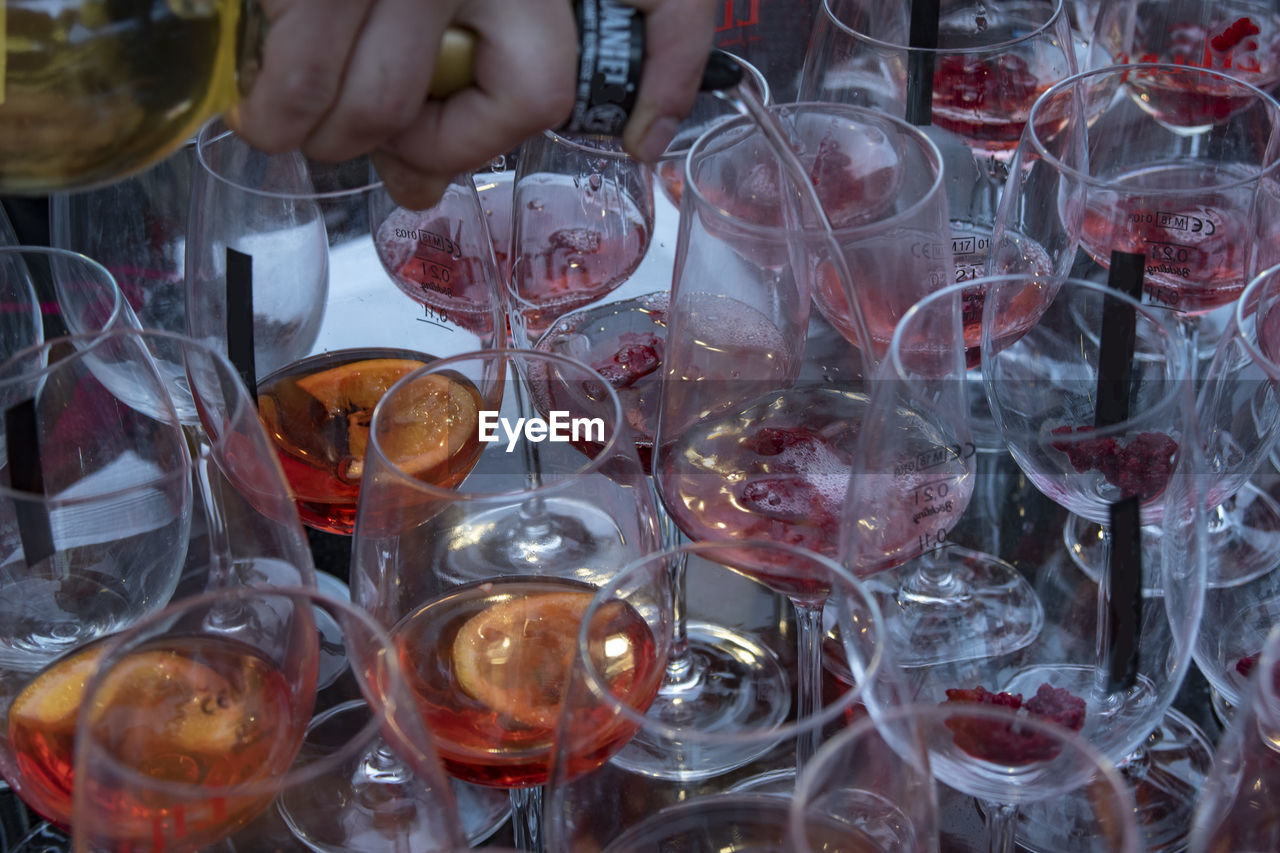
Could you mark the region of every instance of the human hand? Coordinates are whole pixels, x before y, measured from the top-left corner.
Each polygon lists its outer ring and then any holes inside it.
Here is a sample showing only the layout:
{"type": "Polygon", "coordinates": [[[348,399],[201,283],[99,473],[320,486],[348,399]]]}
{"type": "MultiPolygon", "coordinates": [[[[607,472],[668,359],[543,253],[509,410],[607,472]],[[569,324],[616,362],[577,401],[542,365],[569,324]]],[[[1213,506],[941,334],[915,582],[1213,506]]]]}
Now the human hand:
{"type": "Polygon", "coordinates": [[[724,0],[627,0],[646,14],[646,37],[645,60],[636,103],[623,134],[623,147],[635,157],[649,163],[655,162],[671,142],[681,121],[691,110],[699,89],[702,73],[713,46],[715,13],[724,0]]]}
{"type": "Polygon", "coordinates": [[[576,68],[576,28],[571,5],[563,0],[283,0],[260,0],[268,29],[259,72],[248,94],[227,119],[253,146],[271,152],[297,149],[318,160],[341,160],[370,152],[389,193],[399,204],[420,210],[437,202],[453,176],[474,169],[518,145],[525,137],[561,123],[572,109],[576,68]],[[450,27],[462,27],[475,35],[472,84],[441,99],[427,97],[443,34],[450,27]]]}

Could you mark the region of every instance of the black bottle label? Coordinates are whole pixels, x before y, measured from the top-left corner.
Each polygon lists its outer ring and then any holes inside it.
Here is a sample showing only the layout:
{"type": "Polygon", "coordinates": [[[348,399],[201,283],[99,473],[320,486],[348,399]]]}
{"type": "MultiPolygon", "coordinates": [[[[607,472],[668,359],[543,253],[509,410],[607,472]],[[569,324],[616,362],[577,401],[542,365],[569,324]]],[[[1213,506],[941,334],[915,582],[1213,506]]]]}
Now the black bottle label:
{"type": "Polygon", "coordinates": [[[581,0],[576,5],[580,44],[578,80],[574,110],[561,132],[620,136],[634,106],[644,57],[644,23],[642,15],[633,7],[610,0],[581,0]]]}

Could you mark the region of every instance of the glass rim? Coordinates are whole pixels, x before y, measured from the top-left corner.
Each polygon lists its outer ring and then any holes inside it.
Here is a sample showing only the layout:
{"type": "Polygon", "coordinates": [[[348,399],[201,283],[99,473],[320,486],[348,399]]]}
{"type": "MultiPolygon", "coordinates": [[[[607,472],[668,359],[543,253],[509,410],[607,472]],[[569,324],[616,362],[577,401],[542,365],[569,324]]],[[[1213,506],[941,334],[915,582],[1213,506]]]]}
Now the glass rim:
{"type": "MultiPolygon", "coordinates": [[[[767,106],[773,105],[773,92],[765,76],[758,67],[742,57],[730,51],[722,50],[721,52],[730,57],[743,69],[745,75],[750,78],[755,89],[760,96],[761,102],[767,106]]],[[[689,146],[675,150],[667,149],[656,159],[655,164],[678,162],[687,155],[692,143],[689,146]]],[[[723,116],[712,120],[712,125],[739,115],[736,111],[729,111],[723,116]]]]}
{"type": "Polygon", "coordinates": [[[1055,0],[1053,10],[1046,20],[1024,35],[998,42],[970,47],[927,48],[895,43],[878,39],[861,32],[845,23],[832,9],[833,0],[822,0],[822,15],[847,36],[882,50],[903,51],[909,53],[940,55],[949,54],[978,55],[1003,51],[1011,47],[1041,36],[1066,16],[1065,0],[1055,0]]]}
{"type": "MultiPolygon", "coordinates": [[[[1115,186],[1112,180],[1097,177],[1067,164],[1059,157],[1050,152],[1036,128],[1039,116],[1055,98],[1094,78],[1120,75],[1121,81],[1116,90],[1117,96],[1129,72],[1146,70],[1164,72],[1189,73],[1211,77],[1243,90],[1253,97],[1250,107],[1255,103],[1262,103],[1273,117],[1272,138],[1280,133],[1280,102],[1259,88],[1238,77],[1217,70],[1176,63],[1123,63],[1083,71],[1059,81],[1048,88],[1033,103],[1023,132],[1037,154],[1064,175],[1079,183],[1095,189],[1103,189],[1115,186]]],[[[1201,188],[1208,190],[1222,190],[1255,184],[1280,171],[1280,155],[1274,154],[1271,162],[1261,165],[1256,175],[1229,180],[1201,188]]],[[[1186,188],[1166,188],[1144,189],[1143,194],[1153,196],[1185,196],[1186,188]]]]}
{"type": "MultiPolygon", "coordinates": [[[[1236,300],[1232,311],[1235,328],[1238,332],[1246,327],[1246,315],[1255,315],[1260,302],[1260,292],[1274,282],[1280,282],[1280,262],[1254,275],[1246,284],[1244,289],[1236,300]]],[[[1263,352],[1255,332],[1254,336],[1239,334],[1240,342],[1253,361],[1260,366],[1271,380],[1280,380],[1280,361],[1263,352]]]]}
{"type": "MultiPolygon", "coordinates": [[[[1164,315],[1172,312],[1152,309],[1149,305],[1111,288],[1106,283],[1071,277],[1062,277],[1032,273],[1010,273],[977,278],[934,291],[922,298],[921,303],[944,294],[957,296],[965,290],[979,287],[986,288],[1003,283],[1034,280],[1050,281],[1055,289],[1054,301],[1060,298],[1064,289],[1084,290],[1109,298],[1116,299],[1133,307],[1136,313],[1155,325],[1175,344],[1179,341],[1179,332],[1164,315]]],[[[1154,412],[1163,411],[1170,407],[1180,407],[1186,402],[1185,397],[1192,389],[1192,378],[1189,373],[1188,354],[1185,347],[1174,345],[1165,356],[1166,361],[1173,360],[1173,375],[1166,381],[1167,387],[1157,400],[1143,410],[1138,416],[1148,417],[1154,412]]],[[[1117,424],[1098,428],[1086,433],[1054,436],[1054,441],[1068,444],[1128,431],[1127,420],[1117,424]]],[[[895,341],[904,324],[900,321],[894,335],[895,341]]],[[[984,373],[984,385],[996,382],[984,373]]],[[[988,351],[985,347],[980,349],[984,359],[988,351]]],[[[1036,432],[1036,442],[1043,438],[1036,432]]]]}
{"type": "Polygon", "coordinates": [[[596,473],[606,465],[608,459],[620,443],[616,426],[626,423],[624,410],[615,389],[596,371],[585,363],[561,354],[535,349],[503,346],[466,352],[434,360],[404,375],[388,388],[373,409],[366,455],[376,452],[381,463],[401,481],[421,493],[438,499],[458,501],[492,501],[551,494],[572,487],[574,479],[596,473]],[[383,450],[378,434],[373,424],[381,420],[379,416],[387,402],[426,376],[435,374],[466,362],[487,362],[501,360],[506,362],[501,379],[503,393],[497,402],[500,407],[508,392],[507,385],[524,380],[519,377],[512,377],[509,371],[518,369],[518,360],[558,363],[597,378],[605,390],[614,426],[594,456],[583,455],[583,464],[575,470],[566,472],[554,482],[533,487],[468,493],[464,488],[466,477],[456,486],[449,488],[425,481],[407,472],[383,450]]]}
{"type": "MultiPolygon", "coordinates": [[[[267,190],[228,176],[225,171],[214,167],[206,155],[209,145],[231,138],[248,148],[253,148],[220,119],[215,118],[205,124],[195,136],[195,152],[200,171],[221,184],[248,195],[263,199],[282,200],[296,199],[318,201],[340,200],[375,191],[384,187],[384,182],[374,176],[372,161],[363,155],[336,163],[320,163],[325,166],[334,168],[363,161],[369,164],[371,176],[359,185],[324,191],[294,192],[267,190]]],[[[282,155],[259,152],[262,156],[275,158],[282,155]]],[[[306,158],[306,164],[321,162],[306,158]]]]}
{"type": "MultiPolygon", "coordinates": [[[[575,660],[583,663],[583,674],[592,697],[640,730],[652,732],[665,739],[716,745],[786,739],[822,727],[838,719],[850,708],[865,699],[874,689],[871,685],[885,671],[892,676],[894,669],[887,660],[888,640],[880,607],[861,580],[835,560],[807,549],[773,540],[698,540],[651,552],[628,563],[596,591],[583,614],[575,645],[575,660]],[[688,730],[663,722],[637,710],[613,691],[590,663],[590,625],[593,617],[625,581],[637,576],[647,567],[659,562],[707,552],[739,550],[762,549],[797,555],[828,570],[847,591],[852,590],[861,598],[859,610],[868,613],[878,629],[874,652],[864,669],[860,683],[851,685],[835,699],[823,703],[808,717],[799,721],[790,719],[765,731],[733,732],[688,730]]],[[[752,580],[782,599],[790,597],[743,572],[742,576],[752,580]]],[[[712,558],[728,573],[735,570],[712,558]]]]}
{"type": "MultiPolygon", "coordinates": [[[[869,735],[889,742],[891,736],[884,735],[885,728],[906,724],[918,737],[920,725],[931,721],[937,723],[955,714],[982,719],[992,724],[1016,722],[1019,726],[1050,736],[1078,756],[1082,770],[1087,765],[1092,767],[1092,777],[1080,779],[1080,787],[1094,783],[1101,777],[1111,789],[1114,796],[1102,800],[1115,808],[1119,816],[1136,815],[1136,806],[1128,783],[1110,758],[1079,733],[1051,720],[1017,712],[1006,707],[969,702],[947,702],[936,704],[915,701],[890,707],[856,721],[824,742],[797,779],[793,802],[797,804],[811,803],[819,800],[822,792],[814,788],[839,760],[847,746],[869,735]]],[[[1141,848],[1136,821],[1124,820],[1122,852],[1137,853],[1141,848]]],[[[934,773],[930,749],[922,743],[930,774],[934,773]]],[[[939,778],[942,783],[975,797],[948,778],[939,778]]],[[[792,816],[798,816],[803,812],[793,807],[792,816]]],[[[1018,783],[1011,780],[1010,788],[1018,783]]],[[[1034,802],[1037,798],[1032,799],[1020,802],[1034,802]]]]}
{"type": "MultiPolygon", "coordinates": [[[[59,257],[82,265],[94,272],[96,276],[105,280],[114,292],[114,306],[104,331],[110,328],[124,312],[122,307],[128,304],[120,288],[118,280],[114,273],[101,262],[79,251],[55,246],[33,245],[0,246],[0,259],[6,256],[19,256],[28,255],[46,257],[59,257]]],[[[33,305],[38,316],[42,311],[40,294],[36,293],[36,299],[33,305]]]]}
{"type": "MultiPolygon", "coordinates": [[[[104,639],[103,658],[85,684],[83,702],[77,714],[77,730],[89,733],[88,720],[92,705],[88,700],[101,688],[112,668],[131,653],[120,654],[128,645],[150,630],[160,628],[180,614],[248,598],[279,598],[311,601],[311,606],[354,619],[390,650],[394,648],[388,632],[364,609],[308,586],[271,586],[223,587],[176,599],[104,639]]],[[[334,766],[361,752],[378,739],[385,726],[393,721],[388,705],[366,702],[371,718],[336,751],[300,768],[292,763],[281,775],[261,778],[239,785],[209,785],[158,779],[121,760],[113,752],[103,752],[114,772],[141,789],[153,789],[159,786],[172,790],[195,792],[202,801],[221,793],[250,798],[259,793],[265,794],[321,777],[334,766]]],[[[404,692],[404,675],[395,654],[379,655],[380,669],[374,677],[375,686],[388,692],[404,692]]],[[[348,662],[363,692],[368,677],[348,662]]],[[[308,726],[319,714],[312,712],[308,718],[308,726]]]]}
{"type": "MultiPolygon", "coordinates": [[[[891,229],[916,215],[944,191],[945,181],[942,155],[936,143],[919,128],[898,117],[869,107],[825,101],[805,101],[790,103],[771,104],[766,107],[770,112],[803,112],[851,113],[895,126],[924,152],[934,171],[933,180],[926,191],[904,209],[886,218],[865,223],[833,228],[832,233],[838,238],[847,238],[853,235],[871,236],[879,231],[891,229]]],[[[695,140],[685,154],[682,195],[695,200],[701,217],[710,218],[729,225],[745,234],[765,235],[776,241],[784,241],[795,232],[784,225],[767,225],[743,221],[706,196],[692,172],[694,160],[705,153],[709,146],[725,133],[744,127],[750,128],[747,136],[760,133],[751,116],[739,115],[714,124],[695,140]]],[[[822,239],[824,230],[816,227],[800,229],[799,234],[811,239],[822,239]]]]}
{"type": "MultiPolygon", "coordinates": [[[[0,387],[12,383],[37,381],[68,359],[82,359],[91,354],[96,347],[120,338],[136,338],[151,357],[155,358],[154,349],[145,342],[152,338],[174,342],[184,351],[191,349],[197,350],[216,365],[219,372],[235,380],[236,408],[222,413],[225,423],[240,423],[242,418],[251,417],[260,424],[256,408],[252,406],[237,372],[220,351],[201,340],[168,330],[131,327],[115,327],[98,333],[66,335],[46,340],[20,350],[6,362],[15,365],[18,358],[31,358],[55,348],[70,344],[71,352],[51,366],[43,360],[40,368],[6,378],[0,370],[0,387]]],[[[126,494],[148,484],[165,482],[174,477],[188,478],[193,460],[188,458],[188,465],[183,471],[164,474],[145,483],[135,483],[120,491],[58,501],[55,506],[74,505],[88,501],[96,501],[114,495],[126,494]]],[[[222,430],[215,438],[204,426],[204,415],[198,415],[197,420],[212,449],[220,451],[225,450],[230,430],[222,430]]],[[[166,416],[171,414],[173,427],[181,429],[185,423],[169,393],[162,396],[166,416]]],[[[0,496],[50,502],[50,496],[39,496],[0,485],[0,496]]],[[[162,371],[157,368],[156,375],[160,389],[167,392],[168,384],[162,371]]],[[[207,411],[207,407],[196,406],[198,412],[207,411]]]]}

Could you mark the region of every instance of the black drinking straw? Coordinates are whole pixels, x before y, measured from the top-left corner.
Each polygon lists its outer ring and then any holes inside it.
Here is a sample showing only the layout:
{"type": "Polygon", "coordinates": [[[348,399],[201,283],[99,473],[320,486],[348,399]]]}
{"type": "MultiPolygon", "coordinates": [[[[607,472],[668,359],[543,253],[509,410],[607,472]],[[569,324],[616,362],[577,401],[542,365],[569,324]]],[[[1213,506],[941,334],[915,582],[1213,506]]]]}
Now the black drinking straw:
{"type": "MultiPolygon", "coordinates": [[[[10,406],[5,412],[6,449],[10,488],[38,496],[44,496],[44,487],[37,416],[34,398],[10,406]]],[[[26,564],[32,566],[52,556],[55,552],[48,506],[42,501],[18,499],[15,503],[15,515],[26,564]]]]}
{"type": "Polygon", "coordinates": [[[912,49],[908,53],[906,119],[910,124],[921,127],[932,125],[931,106],[933,92],[933,78],[939,30],[940,0],[913,0],[911,7],[909,45],[912,49]]]}
{"type": "MultiPolygon", "coordinates": [[[[1139,628],[1141,620],[1143,577],[1140,510],[1137,495],[1110,505],[1110,547],[1106,583],[1106,641],[1107,689],[1112,693],[1131,688],[1136,681],[1140,651],[1139,628]]],[[[1105,427],[1128,419],[1136,338],[1136,311],[1132,304],[1109,296],[1104,299],[1096,398],[1095,427],[1105,427]]],[[[1144,254],[1112,251],[1108,283],[1111,289],[1137,300],[1141,298],[1145,261],[1144,254]]]]}
{"type": "Polygon", "coordinates": [[[226,326],[228,358],[237,371],[253,399],[257,400],[256,370],[254,347],[253,289],[252,256],[227,247],[226,252],[226,326]]]}
{"type": "Polygon", "coordinates": [[[1109,506],[1111,543],[1108,567],[1107,688],[1109,693],[1128,690],[1136,683],[1140,657],[1140,631],[1142,603],[1142,550],[1139,500],[1135,494],[1109,506]]]}

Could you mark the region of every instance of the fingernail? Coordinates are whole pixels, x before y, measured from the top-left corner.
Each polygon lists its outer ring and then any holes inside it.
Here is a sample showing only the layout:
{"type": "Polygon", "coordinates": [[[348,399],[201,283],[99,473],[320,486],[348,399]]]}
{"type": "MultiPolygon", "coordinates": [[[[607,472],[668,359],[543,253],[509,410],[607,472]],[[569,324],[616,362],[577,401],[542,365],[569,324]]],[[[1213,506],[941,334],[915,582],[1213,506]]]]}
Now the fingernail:
{"type": "Polygon", "coordinates": [[[452,179],[424,174],[408,166],[398,159],[383,152],[374,152],[373,159],[375,168],[387,192],[396,204],[410,210],[425,210],[437,204],[446,192],[452,179]]]}
{"type": "Polygon", "coordinates": [[[639,142],[632,151],[633,156],[647,163],[652,163],[657,161],[665,151],[675,136],[679,126],[679,121],[674,118],[666,116],[660,116],[650,124],[639,142]]]}

